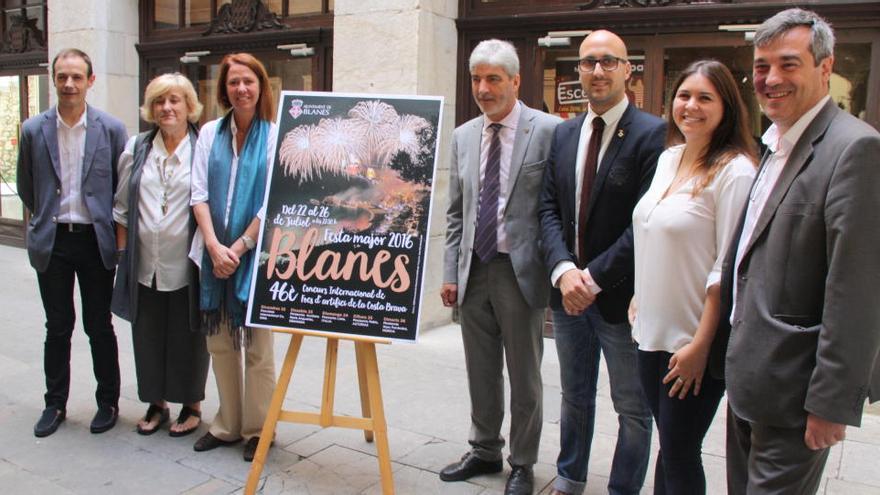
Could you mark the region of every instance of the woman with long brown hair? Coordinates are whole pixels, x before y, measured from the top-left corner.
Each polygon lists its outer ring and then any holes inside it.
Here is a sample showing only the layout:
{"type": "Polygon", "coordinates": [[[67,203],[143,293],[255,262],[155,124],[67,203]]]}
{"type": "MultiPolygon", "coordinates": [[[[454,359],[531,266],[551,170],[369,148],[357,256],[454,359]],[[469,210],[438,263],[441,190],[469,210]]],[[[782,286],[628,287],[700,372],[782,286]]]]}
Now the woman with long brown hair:
{"type": "Polygon", "coordinates": [[[218,390],[220,405],[209,431],[194,444],[194,451],[205,451],[245,440],[244,460],[252,461],[275,385],[275,376],[272,333],[266,330],[254,330],[245,326],[245,310],[250,288],[250,277],[255,259],[254,246],[258,231],[269,166],[273,158],[273,144],[277,138],[272,93],[265,66],[247,52],[226,55],[221,62],[217,91],[219,106],[230,110],[223,117],[205,124],[197,141],[193,170],[191,202],[204,245],[200,258],[201,277],[200,310],[218,390]]]}
{"type": "Polygon", "coordinates": [[[756,158],[754,142],[750,134],[745,105],[729,70],[717,61],[703,60],[692,63],[679,77],[670,98],[666,150],[659,158],[652,184],[633,211],[635,257],[635,293],[630,309],[633,337],[639,345],[638,362],[642,385],[656,422],[660,441],[654,484],[656,494],[705,493],[705,478],[701,458],[702,441],[711,423],[724,390],[724,384],[705,373],[709,350],[719,318],[721,266],[754,177],[756,158]]]}

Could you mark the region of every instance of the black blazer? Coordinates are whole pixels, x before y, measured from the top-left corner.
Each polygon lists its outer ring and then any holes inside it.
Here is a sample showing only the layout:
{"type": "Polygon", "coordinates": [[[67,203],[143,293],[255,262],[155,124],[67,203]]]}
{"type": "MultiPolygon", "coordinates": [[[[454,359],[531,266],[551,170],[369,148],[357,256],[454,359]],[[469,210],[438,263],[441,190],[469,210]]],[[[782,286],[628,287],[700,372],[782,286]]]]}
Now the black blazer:
{"type": "MultiPolygon", "coordinates": [[[[620,120],[600,164],[590,197],[585,243],[590,274],[602,290],[598,296],[596,303],[603,318],[610,323],[621,323],[627,321],[627,309],[633,293],[633,253],[632,212],[637,202],[650,186],[658,157],[664,148],[666,126],[663,120],[639,110],[630,103],[620,120]]],[[[580,132],[587,114],[583,114],[556,127],[545,173],[539,209],[542,234],[542,251],[549,274],[561,261],[578,262],[574,252],[575,225],[577,220],[575,163],[580,132]]],[[[558,310],[562,308],[560,291],[554,287],[551,293],[551,307],[558,310]]]]}

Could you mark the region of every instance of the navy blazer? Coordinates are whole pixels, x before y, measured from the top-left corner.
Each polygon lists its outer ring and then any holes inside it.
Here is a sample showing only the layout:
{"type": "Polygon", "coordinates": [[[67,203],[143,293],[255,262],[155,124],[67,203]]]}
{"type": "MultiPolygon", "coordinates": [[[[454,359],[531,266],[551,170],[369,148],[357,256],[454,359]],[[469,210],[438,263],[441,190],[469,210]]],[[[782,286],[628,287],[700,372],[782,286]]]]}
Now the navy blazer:
{"type": "MultiPolygon", "coordinates": [[[[20,145],[17,166],[17,188],[24,205],[32,214],[27,227],[27,247],[31,265],[40,273],[47,269],[54,244],[61,196],[60,167],[57,133],[57,112],[54,106],[48,110],[25,121],[21,127],[20,145]]],[[[112,208],[117,179],[117,162],[127,140],[127,132],[121,121],[89,105],[87,111],[87,126],[83,159],[81,192],[84,203],[92,218],[102,262],[107,269],[114,269],[116,245],[112,208]]]]}
{"type": "MultiPolygon", "coordinates": [[[[622,116],[601,161],[593,186],[588,207],[586,238],[579,241],[585,243],[589,269],[592,277],[602,290],[598,295],[596,303],[603,318],[610,323],[621,323],[627,321],[627,309],[633,294],[633,253],[632,212],[637,202],[650,186],[659,154],[664,150],[666,123],[657,117],[641,111],[630,103],[622,116]]],[[[561,124],[556,128],[544,180],[539,209],[542,233],[542,250],[548,274],[562,261],[578,262],[574,253],[575,225],[577,220],[575,162],[581,129],[586,117],[586,113],[561,124]]],[[[551,292],[551,308],[562,309],[561,294],[557,287],[551,292]]]]}

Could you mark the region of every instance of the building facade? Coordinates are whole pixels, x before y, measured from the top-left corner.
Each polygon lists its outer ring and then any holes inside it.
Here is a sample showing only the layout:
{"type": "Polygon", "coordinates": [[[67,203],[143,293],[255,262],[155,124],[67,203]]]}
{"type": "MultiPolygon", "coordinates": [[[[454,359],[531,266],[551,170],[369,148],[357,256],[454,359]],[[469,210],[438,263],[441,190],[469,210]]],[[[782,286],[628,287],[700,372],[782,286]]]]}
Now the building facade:
{"type": "MultiPolygon", "coordinates": [[[[480,40],[492,37],[508,39],[516,45],[522,61],[521,99],[531,106],[569,118],[586,107],[574,71],[580,39],[592,29],[612,29],[626,40],[634,73],[626,88],[632,103],[652,113],[663,115],[671,84],[686,65],[697,58],[715,58],[727,64],[740,83],[750,109],[756,137],[768,126],[752,95],[750,38],[757,23],[792,4],[786,1],[702,0],[46,0],[0,0],[0,242],[22,246],[27,217],[14,188],[19,123],[51,106],[55,97],[47,67],[52,56],[63,47],[79,47],[91,55],[97,78],[88,101],[123,119],[132,134],[142,127],[137,111],[146,82],[159,73],[178,71],[190,78],[207,108],[202,121],[215,118],[219,112],[214,96],[219,60],[231,51],[251,51],[266,64],[273,89],[435,95],[445,96],[444,125],[435,183],[423,317],[425,327],[448,322],[451,314],[439,303],[447,185],[447,149],[453,127],[480,113],[470,95],[467,56],[480,40]]],[[[825,16],[836,29],[838,41],[831,93],[840,106],[880,129],[880,1],[813,0],[798,3],[825,16]]]]}

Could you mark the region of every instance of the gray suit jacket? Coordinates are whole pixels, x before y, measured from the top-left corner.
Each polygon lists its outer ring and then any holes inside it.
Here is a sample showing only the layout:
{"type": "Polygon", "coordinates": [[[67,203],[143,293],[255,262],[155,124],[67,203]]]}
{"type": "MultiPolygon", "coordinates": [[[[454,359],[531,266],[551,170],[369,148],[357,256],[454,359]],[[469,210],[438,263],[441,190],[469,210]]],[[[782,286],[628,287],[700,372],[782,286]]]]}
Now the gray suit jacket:
{"type": "MultiPolygon", "coordinates": [[[[39,272],[45,271],[48,266],[54,244],[60,203],[60,168],[57,132],[57,112],[55,106],[48,110],[27,120],[22,124],[17,170],[17,192],[32,215],[27,227],[27,248],[31,264],[39,272]]],[[[85,205],[92,217],[103,264],[108,269],[115,267],[115,234],[112,216],[112,207],[117,177],[117,162],[127,140],[127,131],[119,120],[89,105],[87,112],[87,125],[83,163],[81,189],[85,205]]]]}
{"type": "MultiPolygon", "coordinates": [[[[561,122],[559,118],[530,108],[523,104],[511,157],[509,180],[507,187],[507,204],[502,218],[509,247],[511,260],[522,294],[532,308],[544,308],[549,298],[549,277],[542,261],[539,245],[541,236],[537,210],[544,170],[550,150],[552,134],[557,124],[561,122]]],[[[484,116],[479,116],[456,128],[453,135],[450,169],[449,200],[444,266],[444,282],[458,284],[458,305],[464,300],[471,264],[480,188],[480,148],[484,116]]]]}
{"type": "Polygon", "coordinates": [[[723,268],[721,324],[713,346],[712,369],[717,375],[727,342],[725,375],[730,405],[737,415],[747,420],[772,426],[792,428],[803,427],[808,412],[837,423],[859,426],[865,397],[880,398],[880,307],[876,291],[880,284],[880,135],[872,127],[837,108],[833,101],[827,103],[798,140],[758,220],[736,275],[732,270],[739,234],[735,235],[723,268]],[[732,328],[728,325],[733,275],[738,276],[737,299],[732,328]]]}

